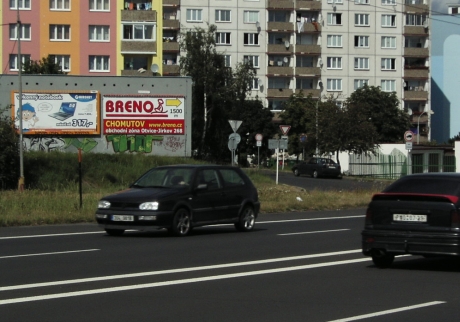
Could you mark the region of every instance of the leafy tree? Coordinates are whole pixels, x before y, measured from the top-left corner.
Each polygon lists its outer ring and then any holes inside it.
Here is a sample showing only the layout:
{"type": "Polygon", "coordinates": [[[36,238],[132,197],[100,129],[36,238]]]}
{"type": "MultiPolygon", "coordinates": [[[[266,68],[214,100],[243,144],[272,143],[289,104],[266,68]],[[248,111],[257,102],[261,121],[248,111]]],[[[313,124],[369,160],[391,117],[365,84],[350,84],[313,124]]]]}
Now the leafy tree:
{"type": "Polygon", "coordinates": [[[375,127],[377,135],[374,139],[374,143],[395,143],[403,141],[403,133],[410,128],[410,118],[408,114],[399,108],[399,101],[394,91],[391,93],[381,91],[380,87],[370,86],[365,86],[358,89],[350,95],[345,104],[350,109],[358,109],[360,113],[370,120],[375,127]]]}
{"type": "Polygon", "coordinates": [[[67,74],[62,71],[62,67],[58,64],[55,63],[54,58],[50,55],[37,61],[32,60],[26,61],[23,66],[23,74],[67,74]]]}
{"type": "Polygon", "coordinates": [[[0,188],[7,189],[12,189],[17,185],[17,181],[19,177],[19,149],[18,136],[14,127],[14,122],[11,117],[5,116],[7,109],[5,108],[0,109],[0,184],[0,188]]]}

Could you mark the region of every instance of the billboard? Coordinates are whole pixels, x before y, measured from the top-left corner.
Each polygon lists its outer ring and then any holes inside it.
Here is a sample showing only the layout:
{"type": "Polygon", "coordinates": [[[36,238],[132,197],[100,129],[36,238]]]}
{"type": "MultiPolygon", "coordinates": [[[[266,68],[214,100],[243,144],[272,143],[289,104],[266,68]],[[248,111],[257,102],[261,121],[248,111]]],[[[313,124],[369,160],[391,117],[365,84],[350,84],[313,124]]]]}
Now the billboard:
{"type": "Polygon", "coordinates": [[[159,95],[140,95],[104,95],[102,104],[103,108],[103,117],[102,128],[103,134],[125,134],[144,135],[148,134],[153,135],[185,135],[185,110],[184,97],[179,96],[159,95]]]}
{"type": "Polygon", "coordinates": [[[100,103],[100,96],[98,91],[85,91],[71,92],[73,91],[22,92],[22,115],[20,115],[19,106],[19,91],[12,91],[12,115],[15,121],[15,126],[19,132],[20,118],[22,118],[22,126],[24,134],[46,135],[55,134],[70,135],[93,134],[100,134],[99,117],[100,103]]]}

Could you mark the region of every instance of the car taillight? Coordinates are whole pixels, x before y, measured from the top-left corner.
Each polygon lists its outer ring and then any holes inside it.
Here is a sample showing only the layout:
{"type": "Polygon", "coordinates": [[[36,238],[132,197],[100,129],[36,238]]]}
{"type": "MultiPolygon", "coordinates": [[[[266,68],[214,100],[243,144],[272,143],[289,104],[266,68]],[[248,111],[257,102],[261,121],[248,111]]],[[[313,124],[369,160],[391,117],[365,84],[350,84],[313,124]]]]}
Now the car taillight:
{"type": "Polygon", "coordinates": [[[452,210],[451,213],[451,227],[454,228],[459,228],[460,226],[460,215],[458,210],[452,210]]]}
{"type": "Polygon", "coordinates": [[[370,208],[367,208],[365,219],[365,225],[371,225],[372,223],[372,212],[370,208]]]}

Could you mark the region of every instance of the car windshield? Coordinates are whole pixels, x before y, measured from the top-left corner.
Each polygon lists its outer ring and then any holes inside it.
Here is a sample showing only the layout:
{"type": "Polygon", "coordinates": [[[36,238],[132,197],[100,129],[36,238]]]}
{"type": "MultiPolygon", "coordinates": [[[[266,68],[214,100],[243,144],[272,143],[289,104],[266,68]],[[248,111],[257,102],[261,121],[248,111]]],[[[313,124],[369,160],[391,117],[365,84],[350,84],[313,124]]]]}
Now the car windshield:
{"type": "Polygon", "coordinates": [[[152,169],[146,173],[133,184],[133,187],[143,188],[156,187],[173,187],[178,188],[185,187],[190,185],[192,179],[192,175],[194,170],[190,168],[185,168],[175,167],[173,168],[156,168],[152,169]]]}
{"type": "Polygon", "coordinates": [[[385,192],[394,193],[412,193],[433,194],[454,195],[458,195],[460,190],[460,182],[457,180],[450,180],[446,178],[425,178],[422,177],[418,178],[413,178],[396,182],[383,191],[385,192]]]}

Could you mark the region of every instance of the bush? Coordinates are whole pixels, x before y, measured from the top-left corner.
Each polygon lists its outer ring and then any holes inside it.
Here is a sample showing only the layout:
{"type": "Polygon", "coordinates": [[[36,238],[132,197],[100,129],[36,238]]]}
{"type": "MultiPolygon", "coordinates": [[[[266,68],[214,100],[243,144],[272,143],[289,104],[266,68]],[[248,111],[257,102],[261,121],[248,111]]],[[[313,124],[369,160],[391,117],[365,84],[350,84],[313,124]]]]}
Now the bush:
{"type": "Polygon", "coordinates": [[[19,177],[19,141],[18,136],[14,127],[14,122],[11,117],[4,115],[8,112],[8,108],[0,109],[0,189],[12,189],[17,188],[17,185],[19,177]]]}

